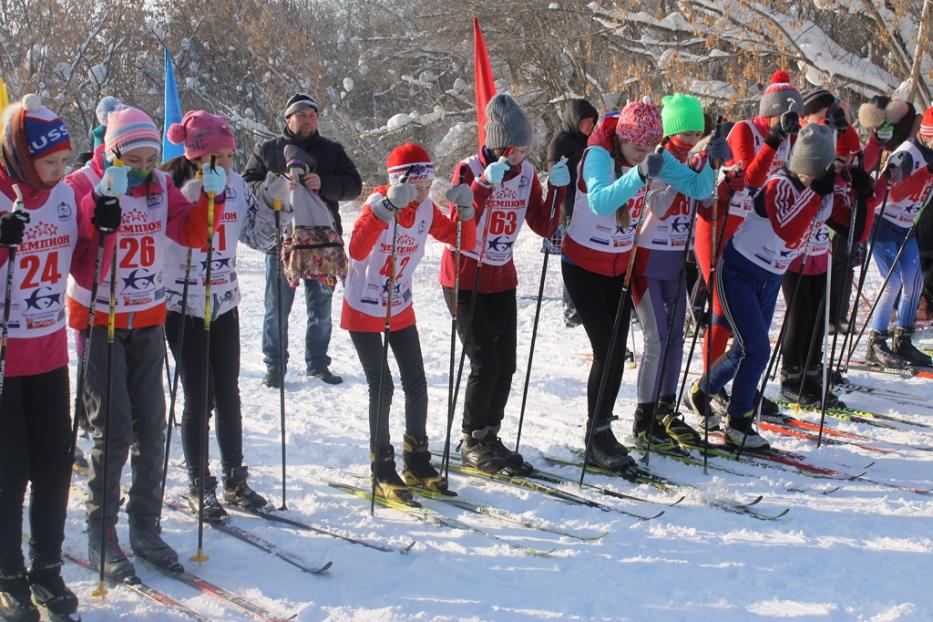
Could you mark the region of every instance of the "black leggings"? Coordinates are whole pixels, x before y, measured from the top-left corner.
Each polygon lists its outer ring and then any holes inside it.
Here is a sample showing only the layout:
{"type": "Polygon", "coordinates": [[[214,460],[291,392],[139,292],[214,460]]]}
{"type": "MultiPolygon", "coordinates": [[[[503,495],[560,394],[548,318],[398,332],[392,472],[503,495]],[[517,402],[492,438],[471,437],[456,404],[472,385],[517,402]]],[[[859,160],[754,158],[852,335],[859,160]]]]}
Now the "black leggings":
{"type": "MultiPolygon", "coordinates": [[[[592,419],[595,411],[600,381],[607,364],[611,333],[624,283],[624,274],[612,277],[600,275],[566,262],[561,262],[563,279],[579,314],[593,350],[593,362],[590,369],[587,388],[588,406],[588,418],[592,419]]],[[[621,325],[613,360],[608,362],[609,368],[604,399],[601,410],[597,415],[597,421],[604,421],[610,417],[619,391],[624,369],[624,359],[631,315],[631,297],[628,296],[622,311],[621,325]]]]}
{"type": "Polygon", "coordinates": [[[35,376],[7,377],[4,381],[2,399],[0,403],[0,528],[0,576],[11,576],[23,571],[22,538],[23,508],[27,483],[31,483],[29,519],[30,525],[30,556],[36,566],[60,562],[64,532],[72,457],[69,451],[71,432],[68,368],[64,367],[35,376]]]}
{"type": "MultiPolygon", "coordinates": [[[[516,369],[516,327],[517,321],[516,290],[512,289],[504,292],[475,294],[471,291],[461,289],[458,298],[458,334],[469,359],[471,368],[466,387],[462,431],[467,434],[492,426],[499,426],[504,417],[504,411],[511,389],[512,377],[516,369]],[[470,302],[475,295],[476,301],[474,312],[468,331],[466,325],[470,302]]],[[[444,292],[448,307],[453,308],[453,289],[444,287],[444,292]]]]}
{"type": "MultiPolygon", "coordinates": [[[[216,434],[221,456],[222,466],[225,471],[242,465],[242,419],[238,379],[240,368],[240,351],[238,309],[234,308],[212,320],[210,331],[210,385],[208,395],[208,407],[216,412],[216,434]]],[[[184,341],[180,354],[178,341],[181,313],[168,312],[166,323],[166,333],[170,348],[178,366],[184,394],[184,404],[181,427],[183,448],[189,477],[192,481],[200,474],[201,449],[207,444],[202,436],[203,416],[205,336],[203,317],[185,316],[184,341]]]]}
{"type": "MultiPolygon", "coordinates": [[[[383,333],[350,331],[350,336],[364,370],[369,390],[370,451],[375,453],[377,430],[381,438],[380,456],[385,456],[388,448],[391,444],[389,430],[389,415],[394,389],[394,383],[388,364],[382,365],[383,333]],[[381,414],[379,408],[380,367],[382,367],[382,387],[381,414]]],[[[415,324],[389,334],[389,344],[399,368],[405,399],[405,432],[419,440],[426,438],[426,421],[428,401],[425,374],[419,336],[415,324]]]]}
{"type": "Polygon", "coordinates": [[[782,290],[787,308],[785,312],[787,327],[781,346],[782,370],[794,367],[814,367],[822,361],[822,350],[824,330],[824,314],[820,310],[821,303],[825,296],[826,274],[810,275],[803,275],[793,272],[786,272],[782,282],[782,290]],[[809,362],[806,359],[812,340],[816,340],[809,362]],[[795,288],[797,288],[796,298],[791,301],[795,288]]]}

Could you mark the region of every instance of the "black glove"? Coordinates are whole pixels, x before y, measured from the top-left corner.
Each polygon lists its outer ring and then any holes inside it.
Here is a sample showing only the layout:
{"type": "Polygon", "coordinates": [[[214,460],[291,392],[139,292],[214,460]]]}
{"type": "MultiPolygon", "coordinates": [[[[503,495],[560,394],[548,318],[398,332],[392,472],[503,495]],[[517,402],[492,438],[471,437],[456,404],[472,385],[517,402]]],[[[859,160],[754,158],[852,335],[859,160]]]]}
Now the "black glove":
{"type": "Polygon", "coordinates": [[[830,194],[834,191],[836,175],[835,165],[831,164],[823,173],[813,179],[810,186],[811,190],[822,197],[824,197],[830,194]]]}
{"type": "Polygon", "coordinates": [[[119,201],[116,197],[99,196],[96,201],[92,222],[102,233],[113,233],[120,227],[122,214],[119,201]]]}
{"type": "Polygon", "coordinates": [[[826,115],[826,124],[840,132],[847,130],[848,122],[845,111],[839,104],[838,102],[834,102],[829,108],[826,115]]]}
{"type": "Polygon", "coordinates": [[[652,178],[657,177],[663,168],[664,160],[663,154],[659,153],[652,153],[647,155],[643,161],[638,166],[638,172],[642,179],[652,178]]]}
{"type": "Polygon", "coordinates": [[[870,198],[874,193],[874,181],[871,176],[860,167],[854,166],[849,168],[849,174],[851,178],[851,187],[857,198],[863,200],[870,198]]]}
{"type": "Polygon", "coordinates": [[[914,164],[912,155],[906,151],[898,151],[890,156],[887,163],[886,170],[891,181],[895,183],[900,181],[907,177],[912,173],[914,164]]]}
{"type": "Polygon", "coordinates": [[[799,114],[795,111],[791,110],[784,113],[780,116],[779,122],[770,129],[768,135],[764,142],[776,150],[779,147],[781,142],[790,136],[798,134],[800,127],[800,119],[799,114]]]}
{"type": "Polygon", "coordinates": [[[0,245],[9,247],[16,246],[22,243],[26,223],[30,221],[30,215],[21,209],[16,211],[8,212],[0,216],[0,245]]]}

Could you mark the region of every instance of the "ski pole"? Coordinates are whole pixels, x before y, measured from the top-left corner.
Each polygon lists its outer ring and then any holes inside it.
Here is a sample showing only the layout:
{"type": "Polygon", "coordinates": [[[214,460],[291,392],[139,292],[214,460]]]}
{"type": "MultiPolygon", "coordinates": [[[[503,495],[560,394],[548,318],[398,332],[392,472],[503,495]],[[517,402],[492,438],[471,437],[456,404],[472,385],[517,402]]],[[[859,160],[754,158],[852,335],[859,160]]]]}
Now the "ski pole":
{"type": "Polygon", "coordinates": [[[863,324],[848,353],[847,365],[851,358],[870,321],[875,310],[880,301],[889,282],[907,245],[910,241],[921,218],[923,213],[933,201],[933,192],[931,194],[911,225],[893,260],[890,268],[887,273],[879,291],[874,300],[863,324]]]}
{"type": "Polygon", "coordinates": [[[277,198],[273,202],[273,210],[276,233],[276,252],[275,265],[276,293],[275,310],[277,321],[278,360],[280,423],[281,469],[282,504],[279,509],[283,511],[287,509],[286,500],[286,474],[287,470],[286,449],[286,416],[284,383],[285,379],[285,343],[283,322],[282,287],[282,282],[284,278],[283,257],[283,238],[281,226],[281,216],[282,204],[281,199],[277,198]]]}
{"type": "MultiPolygon", "coordinates": [[[[639,235],[644,216],[648,208],[647,197],[650,190],[653,178],[649,177],[646,182],[642,202],[642,207],[636,222],[630,256],[618,302],[609,341],[608,349],[597,392],[597,397],[587,432],[584,450],[584,457],[578,484],[582,487],[587,469],[589,465],[589,452],[597,425],[597,419],[605,400],[609,374],[612,367],[621,329],[622,319],[626,306],[629,302],[631,281],[636,257],[639,246],[639,235]]],[[[656,148],[655,153],[660,153],[667,141],[665,140],[656,148]]],[[[624,374],[624,364],[620,372],[624,374]]]]}
{"type": "MultiPolygon", "coordinates": [[[[483,229],[483,235],[475,270],[473,286],[464,327],[461,352],[455,382],[451,410],[449,416],[442,463],[445,478],[449,478],[449,467],[453,414],[456,408],[466,355],[466,344],[470,336],[481,277],[482,267],[486,249],[491,218],[487,217],[483,229]]],[[[500,156],[499,162],[507,162],[507,155],[500,156]]],[[[459,303],[459,294],[455,295],[455,300],[459,303]]]]}
{"type": "Polygon", "coordinates": [[[822,371],[823,377],[823,382],[821,396],[821,419],[817,442],[817,448],[821,447],[824,422],[830,387],[829,382],[829,369],[832,360],[828,346],[829,318],[831,310],[830,299],[831,295],[832,273],[832,267],[833,261],[831,246],[828,250],[828,261],[827,268],[826,287],[824,299],[825,303],[823,317],[824,328],[823,347],[823,367],[822,371]]]}
{"type": "MultiPolygon", "coordinates": [[[[0,400],[2,398],[5,376],[7,344],[11,311],[14,272],[14,268],[17,246],[8,246],[7,271],[4,292],[4,305],[2,321],[2,329],[0,329],[0,400]]],[[[24,206],[21,191],[18,185],[14,183],[13,187],[16,197],[12,210],[24,223],[28,221],[28,216],[24,211],[24,206]]]]}
{"type": "MultiPolygon", "coordinates": [[[[390,340],[393,298],[396,276],[396,255],[397,245],[398,211],[406,206],[400,206],[393,210],[393,219],[391,248],[388,267],[386,298],[386,311],[384,323],[382,348],[378,386],[377,408],[376,415],[376,428],[374,436],[375,448],[373,455],[373,462],[371,484],[371,502],[370,513],[374,515],[377,482],[376,471],[379,467],[382,455],[382,418],[383,392],[390,340]]],[[[413,167],[409,167],[399,182],[405,184],[413,167]]]]}
{"type": "MultiPolygon", "coordinates": [[[[544,255],[540,277],[530,345],[522,396],[515,448],[516,453],[519,448],[527,400],[530,377],[533,361],[544,289],[550,252],[550,244],[544,244],[544,255]]],[[[549,222],[553,221],[557,207],[557,197],[559,193],[555,191],[550,208],[549,222]]],[[[561,156],[560,163],[566,163],[566,156],[561,156]]]]}
{"type": "MultiPolygon", "coordinates": [[[[460,274],[460,262],[462,242],[462,223],[459,218],[459,211],[456,226],[456,244],[454,252],[454,286],[452,294],[450,348],[448,375],[448,404],[446,428],[446,439],[441,466],[443,471],[449,451],[450,438],[456,404],[454,389],[454,373],[456,357],[456,343],[458,323],[459,292],[460,274]]],[[[459,182],[464,183],[464,174],[461,170],[459,182]]]]}
{"type": "MultiPolygon", "coordinates": [[[[847,233],[846,250],[844,257],[845,261],[845,270],[843,280],[843,285],[840,289],[840,294],[836,316],[834,319],[836,328],[834,332],[830,352],[829,360],[831,373],[837,349],[838,336],[841,329],[840,325],[844,314],[843,308],[846,300],[844,290],[848,288],[851,292],[851,282],[846,288],[846,282],[849,280],[847,275],[851,265],[850,260],[853,251],[854,237],[854,233],[856,221],[856,210],[858,206],[857,203],[851,212],[849,225],[847,233]]],[[[831,298],[830,308],[833,299],[831,298]]],[[[857,299],[854,304],[857,305],[857,299]]]]}
{"type": "MultiPolygon", "coordinates": [[[[189,282],[192,257],[192,248],[187,248],[186,261],[181,301],[181,315],[177,335],[177,343],[174,372],[171,378],[169,407],[168,412],[168,424],[162,474],[161,491],[161,497],[163,501],[166,487],[172,434],[175,418],[175,410],[181,363],[183,355],[185,328],[187,317],[187,301],[189,289],[189,282]]],[[[168,355],[166,350],[166,361],[168,355]]]]}
{"type": "MultiPolygon", "coordinates": [[[[205,481],[207,470],[209,442],[208,443],[209,427],[208,421],[211,409],[210,399],[211,395],[210,384],[210,360],[212,309],[211,301],[212,260],[213,242],[215,230],[215,192],[207,192],[207,236],[205,292],[204,301],[204,357],[202,381],[202,418],[200,426],[201,437],[200,441],[201,449],[198,484],[198,537],[197,552],[190,559],[199,564],[208,561],[208,556],[204,554],[203,545],[204,521],[204,503],[205,481]]],[[[216,156],[210,156],[210,169],[216,172],[216,156]]],[[[182,328],[185,320],[182,316],[182,328]]],[[[187,288],[187,275],[185,285],[187,288]]]]}

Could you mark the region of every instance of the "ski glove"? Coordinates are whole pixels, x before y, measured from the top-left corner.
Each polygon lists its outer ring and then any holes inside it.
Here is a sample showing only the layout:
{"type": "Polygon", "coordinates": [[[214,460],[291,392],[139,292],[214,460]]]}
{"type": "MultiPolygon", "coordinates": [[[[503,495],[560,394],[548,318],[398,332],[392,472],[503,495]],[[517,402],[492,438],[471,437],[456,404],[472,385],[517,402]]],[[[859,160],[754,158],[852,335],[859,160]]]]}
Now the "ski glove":
{"type": "Polygon", "coordinates": [[[223,193],[226,187],[227,179],[226,170],[222,167],[204,166],[201,170],[203,191],[208,194],[212,193],[216,195],[223,193]]]}
{"type": "Polygon", "coordinates": [[[274,208],[276,201],[283,205],[288,201],[290,194],[290,187],[288,178],[283,175],[279,175],[270,171],[267,173],[266,178],[262,183],[260,188],[263,199],[268,206],[274,208]]]}
{"type": "Polygon", "coordinates": [[[729,191],[733,193],[741,191],[745,189],[747,184],[745,178],[744,171],[739,168],[733,168],[725,172],[725,173],[722,183],[726,184],[729,191]]]}
{"type": "Polygon", "coordinates": [[[860,167],[850,167],[849,172],[851,179],[851,186],[852,190],[858,199],[864,200],[873,196],[874,192],[874,181],[871,176],[860,167]]]}
{"type": "Polygon", "coordinates": [[[417,188],[413,185],[405,182],[389,186],[386,198],[370,206],[374,215],[384,222],[389,223],[394,219],[395,213],[403,208],[413,201],[417,195],[417,188]]]}
{"type": "Polygon", "coordinates": [[[458,217],[461,222],[467,221],[473,218],[475,211],[473,205],[473,193],[471,187],[467,184],[463,183],[452,187],[444,194],[448,201],[456,205],[458,212],[458,217]]]}
{"type": "Polygon", "coordinates": [[[101,180],[97,185],[95,190],[97,195],[102,196],[117,197],[126,193],[128,189],[128,180],[129,168],[124,166],[118,166],[114,165],[107,168],[101,180]]]}
{"type": "Polygon", "coordinates": [[[563,187],[569,185],[571,180],[569,169],[566,164],[567,160],[566,156],[561,156],[560,160],[552,165],[549,174],[549,184],[554,187],[563,187]]]}
{"type": "Polygon", "coordinates": [[[664,157],[662,153],[650,153],[638,166],[638,173],[644,182],[647,178],[653,178],[659,176],[664,164],[664,157]]]}
{"type": "Polygon", "coordinates": [[[732,153],[725,136],[717,136],[710,140],[707,147],[707,158],[710,163],[717,163],[720,165],[732,159],[732,153]]]}
{"type": "Polygon", "coordinates": [[[779,126],[785,137],[798,134],[800,130],[800,117],[798,112],[794,110],[789,110],[782,114],[780,118],[779,126]]]}
{"type": "Polygon", "coordinates": [[[822,197],[824,197],[830,194],[834,191],[835,184],[836,172],[834,164],[832,164],[822,173],[813,179],[810,186],[811,190],[822,197]]]}
{"type": "Polygon", "coordinates": [[[500,157],[498,161],[487,165],[482,175],[482,176],[486,183],[492,186],[496,186],[500,185],[504,176],[510,167],[506,157],[500,157]]]}
{"type": "Polygon", "coordinates": [[[16,246],[22,243],[26,223],[30,222],[30,215],[21,209],[3,214],[0,218],[0,245],[9,247],[16,246]]]}
{"type": "Polygon", "coordinates": [[[890,156],[886,169],[890,180],[895,183],[899,182],[912,174],[914,164],[912,155],[906,151],[898,151],[890,156]]]}
{"type": "Polygon", "coordinates": [[[848,122],[845,110],[836,100],[829,108],[826,115],[826,124],[832,128],[836,129],[838,132],[842,132],[846,130],[848,126],[848,122]]]}
{"type": "Polygon", "coordinates": [[[114,197],[103,196],[99,196],[96,200],[92,222],[96,226],[98,230],[104,233],[113,233],[118,229],[121,223],[122,211],[118,199],[114,197]]]}

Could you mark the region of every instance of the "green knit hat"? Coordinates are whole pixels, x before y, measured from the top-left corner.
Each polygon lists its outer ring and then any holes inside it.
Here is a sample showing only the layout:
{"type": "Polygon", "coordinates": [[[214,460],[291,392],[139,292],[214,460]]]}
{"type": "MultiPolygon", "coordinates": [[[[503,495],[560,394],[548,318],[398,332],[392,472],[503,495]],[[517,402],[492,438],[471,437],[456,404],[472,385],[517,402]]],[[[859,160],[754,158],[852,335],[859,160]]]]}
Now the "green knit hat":
{"type": "Polygon", "coordinates": [[[702,105],[700,101],[694,97],[679,93],[663,97],[661,113],[663,126],[663,133],[664,137],[686,132],[696,131],[703,132],[705,128],[705,123],[702,105]]]}

